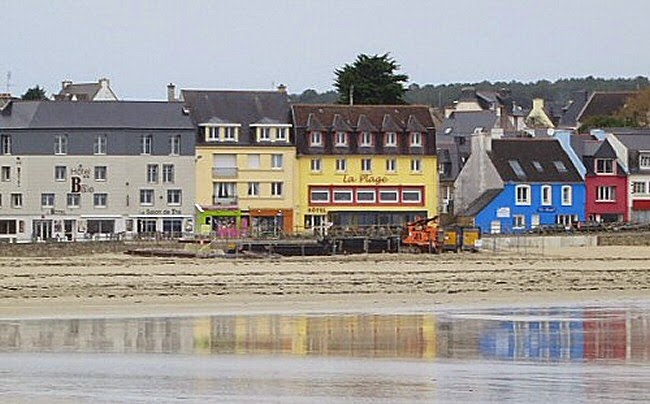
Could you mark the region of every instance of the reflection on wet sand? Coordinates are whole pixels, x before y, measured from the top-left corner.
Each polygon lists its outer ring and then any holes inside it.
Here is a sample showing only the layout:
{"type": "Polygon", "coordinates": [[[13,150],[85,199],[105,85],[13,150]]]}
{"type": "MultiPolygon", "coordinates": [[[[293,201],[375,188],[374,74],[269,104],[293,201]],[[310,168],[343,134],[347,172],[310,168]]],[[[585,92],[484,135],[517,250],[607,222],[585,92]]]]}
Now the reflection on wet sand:
{"type": "Polygon", "coordinates": [[[0,321],[0,352],[66,352],[198,354],[207,355],[242,354],[433,359],[437,358],[542,361],[573,361],[614,360],[650,363],[650,312],[639,309],[571,309],[453,312],[441,314],[383,315],[322,315],[314,316],[276,315],[108,319],[42,320],[0,321]]]}

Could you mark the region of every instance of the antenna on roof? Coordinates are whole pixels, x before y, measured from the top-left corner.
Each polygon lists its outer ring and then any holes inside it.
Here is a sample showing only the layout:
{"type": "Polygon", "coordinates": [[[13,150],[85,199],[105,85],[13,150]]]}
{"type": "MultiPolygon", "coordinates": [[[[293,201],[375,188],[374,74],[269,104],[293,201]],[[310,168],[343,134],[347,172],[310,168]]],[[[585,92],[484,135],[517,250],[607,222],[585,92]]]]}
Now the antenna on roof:
{"type": "Polygon", "coordinates": [[[9,93],[10,93],[10,87],[12,87],[11,80],[11,71],[8,71],[6,75],[6,92],[9,93]]]}

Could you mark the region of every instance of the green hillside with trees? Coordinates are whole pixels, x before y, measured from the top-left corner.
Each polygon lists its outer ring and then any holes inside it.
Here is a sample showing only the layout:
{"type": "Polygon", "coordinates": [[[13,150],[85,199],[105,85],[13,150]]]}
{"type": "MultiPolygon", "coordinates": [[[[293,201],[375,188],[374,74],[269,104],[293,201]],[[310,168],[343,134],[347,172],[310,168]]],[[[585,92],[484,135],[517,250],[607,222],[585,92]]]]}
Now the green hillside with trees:
{"type": "MultiPolygon", "coordinates": [[[[526,108],[530,107],[533,98],[541,97],[546,100],[563,103],[569,100],[573,92],[582,90],[593,91],[615,91],[638,90],[649,88],[650,84],[648,77],[639,76],[634,78],[617,78],[613,79],[595,78],[591,76],[584,78],[578,78],[560,79],[553,82],[546,80],[539,80],[535,82],[524,83],[517,81],[506,82],[502,81],[493,82],[485,81],[477,83],[459,83],[434,85],[430,84],[420,85],[414,83],[408,86],[404,99],[407,103],[418,104],[426,104],[436,107],[440,107],[452,104],[460,96],[461,88],[467,86],[473,86],[478,90],[490,90],[495,91],[501,88],[509,88],[515,101],[520,105],[526,108]]],[[[337,91],[333,90],[320,93],[312,89],[308,89],[299,94],[294,94],[290,96],[292,102],[301,103],[336,103],[339,97],[337,91]]]]}

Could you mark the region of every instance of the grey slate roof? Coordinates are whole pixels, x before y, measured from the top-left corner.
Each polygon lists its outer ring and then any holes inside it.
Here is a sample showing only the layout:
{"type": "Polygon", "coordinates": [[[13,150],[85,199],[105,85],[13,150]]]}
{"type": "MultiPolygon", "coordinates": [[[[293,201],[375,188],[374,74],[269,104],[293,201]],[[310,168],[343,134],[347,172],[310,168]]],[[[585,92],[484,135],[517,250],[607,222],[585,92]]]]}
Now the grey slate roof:
{"type": "Polygon", "coordinates": [[[578,124],[578,119],[579,115],[583,109],[589,97],[587,90],[580,90],[582,91],[577,91],[572,94],[572,98],[567,106],[565,106],[565,110],[562,116],[559,121],[559,127],[570,128],[576,128],[578,124]]]}
{"type": "Polygon", "coordinates": [[[551,182],[568,183],[583,182],[582,177],[563,148],[558,140],[551,138],[511,138],[507,139],[493,139],[490,157],[497,171],[504,182],[530,183],[535,182],[551,182]],[[511,161],[517,161],[524,174],[523,178],[514,171],[511,161]],[[560,172],[557,168],[555,162],[559,162],[566,168],[566,172],[560,172]],[[533,161],[538,162],[544,169],[540,172],[534,167],[533,161]]]}
{"type": "Polygon", "coordinates": [[[504,190],[502,189],[488,189],[476,199],[470,203],[468,207],[463,211],[459,213],[459,216],[473,217],[477,215],[504,190]]]}
{"type": "Polygon", "coordinates": [[[132,101],[84,102],[68,101],[13,101],[11,107],[10,115],[0,114],[0,128],[61,129],[103,128],[136,129],[189,129],[194,128],[188,116],[183,113],[183,104],[176,102],[132,101]]]}
{"type": "Polygon", "coordinates": [[[497,125],[498,117],[494,111],[454,111],[449,118],[447,118],[442,122],[441,130],[436,133],[438,138],[446,136],[469,136],[473,134],[477,128],[482,128],[486,131],[489,131],[497,125]]]}
{"type": "MultiPolygon", "coordinates": [[[[250,126],[260,122],[265,119],[283,124],[291,124],[290,117],[290,108],[287,94],[279,91],[248,91],[226,90],[182,90],[181,93],[194,124],[198,125],[209,122],[214,116],[231,123],[237,123],[242,125],[239,138],[239,144],[251,144],[256,139],[250,126]]],[[[199,143],[203,141],[202,137],[199,137],[199,143]]]]}

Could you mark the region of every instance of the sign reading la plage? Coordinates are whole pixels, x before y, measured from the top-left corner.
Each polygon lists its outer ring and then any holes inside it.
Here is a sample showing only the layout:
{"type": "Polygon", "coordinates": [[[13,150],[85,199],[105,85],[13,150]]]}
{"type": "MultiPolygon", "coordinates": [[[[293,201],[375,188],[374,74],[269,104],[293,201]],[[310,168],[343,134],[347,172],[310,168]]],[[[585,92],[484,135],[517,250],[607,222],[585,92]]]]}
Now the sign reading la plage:
{"type": "Polygon", "coordinates": [[[342,183],[348,183],[369,184],[380,185],[388,182],[388,177],[384,176],[376,176],[368,174],[362,174],[358,176],[350,175],[345,174],[347,175],[343,175],[342,183]]]}

